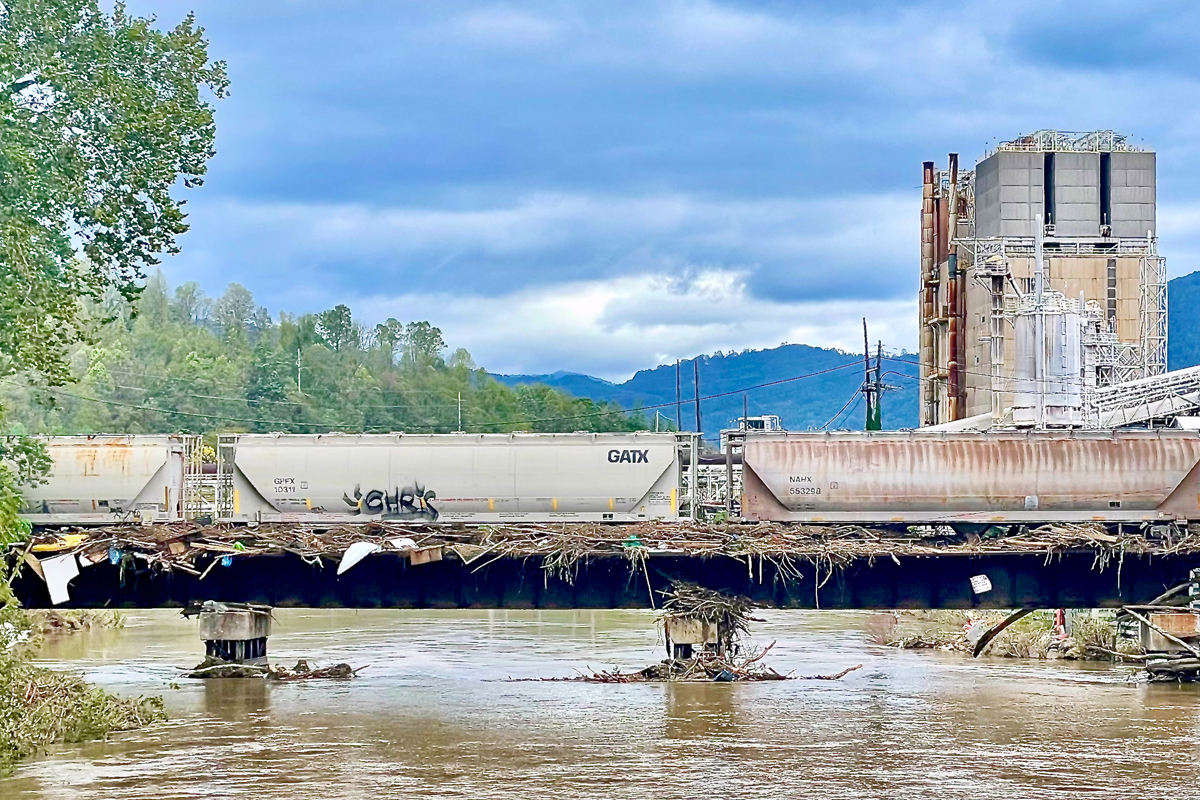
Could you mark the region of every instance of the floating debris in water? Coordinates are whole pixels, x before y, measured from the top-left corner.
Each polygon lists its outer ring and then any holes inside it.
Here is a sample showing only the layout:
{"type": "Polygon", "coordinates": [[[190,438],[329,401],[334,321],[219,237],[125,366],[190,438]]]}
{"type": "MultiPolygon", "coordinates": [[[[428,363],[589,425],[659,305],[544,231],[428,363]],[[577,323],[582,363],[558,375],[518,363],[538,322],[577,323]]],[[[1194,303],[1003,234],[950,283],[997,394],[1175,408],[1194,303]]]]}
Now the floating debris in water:
{"type": "Polygon", "coordinates": [[[257,678],[285,682],[318,679],[348,679],[354,677],[367,666],[352,668],[349,664],[343,663],[316,669],[310,668],[306,660],[302,659],[291,669],[276,666],[231,662],[209,657],[193,669],[184,672],[181,677],[204,679],[227,678],[257,678]]]}
{"type": "Polygon", "coordinates": [[[619,668],[609,671],[599,671],[567,677],[509,679],[512,682],[575,682],[615,684],[620,683],[669,682],[735,682],[809,680],[838,680],[863,667],[860,663],[837,673],[826,675],[806,675],[782,674],[760,661],[773,646],[773,642],[756,655],[740,661],[729,660],[707,651],[689,659],[667,659],[634,672],[623,672],[619,668]]]}

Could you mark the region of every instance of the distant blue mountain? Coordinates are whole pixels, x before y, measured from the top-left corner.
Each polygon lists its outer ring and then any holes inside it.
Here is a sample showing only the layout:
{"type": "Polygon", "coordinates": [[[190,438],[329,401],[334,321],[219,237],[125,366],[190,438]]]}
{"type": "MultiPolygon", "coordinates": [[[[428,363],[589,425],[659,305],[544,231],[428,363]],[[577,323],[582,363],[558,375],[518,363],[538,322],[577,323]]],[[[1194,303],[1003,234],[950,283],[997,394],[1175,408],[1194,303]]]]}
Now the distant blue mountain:
{"type": "MultiPolygon", "coordinates": [[[[863,382],[862,355],[803,345],[785,345],[770,349],[698,357],[702,397],[730,393],[701,403],[702,421],[705,437],[716,437],[720,429],[734,426],[742,413],[744,391],[751,416],[775,413],[789,430],[820,428],[833,419],[832,428],[862,429],[865,419],[863,401],[855,396],[863,382]],[[798,380],[786,380],[819,372],[823,374],[798,380]],[[781,383],[761,388],[746,388],[773,382],[781,383]],[[851,405],[838,414],[849,399],[851,405]]],[[[615,402],[628,409],[668,404],[658,411],[673,422],[676,417],[676,368],[673,364],[640,371],[629,380],[619,384],[576,373],[561,372],[545,375],[494,375],[496,379],[508,385],[543,384],[580,397],[615,402]]],[[[1168,282],[1169,367],[1174,370],[1200,363],[1200,270],[1168,282]]],[[[897,388],[884,395],[883,422],[886,429],[912,428],[918,425],[917,355],[903,354],[885,362],[885,382],[897,388]]],[[[693,359],[682,361],[680,372],[683,402],[680,415],[682,430],[695,430],[693,359]]],[[[646,414],[653,421],[653,410],[646,414]]]]}
{"type": "MultiPolygon", "coordinates": [[[[858,393],[863,381],[863,355],[804,345],[784,345],[773,349],[709,355],[683,361],[679,371],[682,399],[679,413],[682,430],[695,430],[695,394],[693,362],[698,362],[701,396],[727,395],[700,402],[705,437],[716,437],[720,429],[732,427],[743,412],[743,393],[751,416],[773,414],[780,416],[788,429],[801,430],[820,427],[832,421],[831,428],[862,429],[866,412],[858,393]]],[[[676,366],[672,364],[641,371],[619,384],[576,373],[563,372],[541,375],[494,375],[496,379],[508,385],[541,384],[592,400],[615,402],[628,409],[665,405],[657,410],[667,420],[676,421],[676,366]]],[[[918,421],[916,354],[903,354],[885,362],[885,382],[897,388],[884,394],[883,419],[885,428],[915,427],[918,421]]],[[[655,411],[646,411],[648,419],[654,420],[655,411]]]]}
{"type": "Polygon", "coordinates": [[[1179,369],[1200,364],[1200,327],[1197,323],[1197,319],[1200,315],[1200,270],[1169,281],[1168,286],[1168,365],[1170,369],[1179,369]]]}

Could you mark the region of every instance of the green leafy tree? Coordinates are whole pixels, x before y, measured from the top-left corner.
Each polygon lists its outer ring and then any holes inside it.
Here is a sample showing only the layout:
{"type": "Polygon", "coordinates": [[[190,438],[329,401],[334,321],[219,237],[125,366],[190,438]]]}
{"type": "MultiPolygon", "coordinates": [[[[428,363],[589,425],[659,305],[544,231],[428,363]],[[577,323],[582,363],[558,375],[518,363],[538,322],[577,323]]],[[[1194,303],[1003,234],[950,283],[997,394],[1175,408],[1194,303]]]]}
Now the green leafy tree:
{"type": "Polygon", "coordinates": [[[340,352],[343,348],[356,347],[360,338],[350,310],[345,304],[339,304],[333,308],[318,315],[317,320],[317,330],[324,342],[336,352],[340,352]]]}
{"type": "Polygon", "coordinates": [[[476,365],[469,352],[464,348],[459,348],[452,354],[448,364],[452,369],[470,372],[476,369],[476,365]]]}
{"type": "Polygon", "coordinates": [[[10,436],[0,438],[0,545],[26,538],[30,527],[16,516],[21,504],[18,487],[39,481],[49,469],[50,461],[45,449],[39,446],[35,440],[26,437],[10,436]]]}
{"type": "Polygon", "coordinates": [[[426,321],[409,323],[405,328],[404,338],[405,358],[408,365],[415,370],[433,366],[440,361],[442,352],[447,348],[440,329],[426,321]]]}
{"type": "Polygon", "coordinates": [[[150,20],[131,17],[119,2],[110,16],[101,11],[97,0],[5,0],[0,7],[0,343],[5,372],[34,370],[52,385],[68,381],[66,351],[87,333],[76,301],[81,297],[99,298],[112,286],[131,299],[146,266],[156,264],[159,253],[177,251],[176,238],[187,229],[181,203],[170,193],[175,185],[199,186],[213,151],[214,113],[201,88],[221,97],[228,89],[223,62],[209,63],[205,41],[190,15],[169,33],[154,29],[150,20]]]}
{"type": "Polygon", "coordinates": [[[266,332],[274,327],[274,323],[270,313],[267,308],[259,306],[255,311],[250,320],[251,327],[258,333],[266,332]]]}
{"type": "Polygon", "coordinates": [[[265,342],[260,342],[254,351],[247,377],[246,395],[252,402],[283,402],[287,400],[291,366],[285,353],[265,342]]]}
{"type": "Polygon", "coordinates": [[[317,321],[314,315],[308,314],[297,316],[281,311],[278,329],[278,340],[282,349],[293,354],[300,351],[306,346],[317,343],[320,339],[317,329],[317,321]]]}
{"type": "Polygon", "coordinates": [[[168,321],[170,313],[170,302],[167,289],[168,285],[166,278],[161,270],[156,270],[147,280],[142,292],[138,308],[141,315],[149,319],[150,324],[156,327],[161,327],[168,321]]]}
{"type": "Polygon", "coordinates": [[[194,281],[189,281],[176,288],[173,300],[170,305],[171,314],[176,321],[187,324],[200,323],[208,319],[212,306],[212,302],[205,294],[198,283],[194,281]]]}
{"type": "Polygon", "coordinates": [[[256,307],[252,293],[239,283],[230,283],[225,292],[213,305],[212,316],[214,320],[226,334],[237,331],[241,331],[253,323],[256,307]]]}
{"type": "Polygon", "coordinates": [[[387,365],[394,364],[396,354],[405,341],[405,326],[393,318],[389,318],[386,322],[376,325],[375,330],[376,345],[385,357],[387,365]]]}
{"type": "MultiPolygon", "coordinates": [[[[178,186],[189,188],[201,184],[214,144],[213,108],[202,92],[221,98],[228,90],[224,63],[209,61],[206,43],[190,15],[168,33],[153,28],[153,20],[130,16],[120,2],[106,15],[95,0],[0,0],[0,378],[23,372],[35,383],[58,387],[73,380],[71,350],[89,339],[97,324],[128,332],[133,299],[146,267],[158,263],[158,254],[177,252],[177,237],[187,230],[181,200],[171,193],[178,186]]],[[[8,464],[0,470],[0,509],[9,507],[21,481],[34,480],[46,463],[21,454],[37,445],[21,439],[7,446],[8,464]]],[[[0,511],[0,535],[12,534],[11,519],[0,511]]],[[[152,280],[151,302],[160,303],[158,282],[152,280]]],[[[147,306],[156,318],[162,308],[147,306]]],[[[0,423],[7,409],[0,403],[0,423]]]]}

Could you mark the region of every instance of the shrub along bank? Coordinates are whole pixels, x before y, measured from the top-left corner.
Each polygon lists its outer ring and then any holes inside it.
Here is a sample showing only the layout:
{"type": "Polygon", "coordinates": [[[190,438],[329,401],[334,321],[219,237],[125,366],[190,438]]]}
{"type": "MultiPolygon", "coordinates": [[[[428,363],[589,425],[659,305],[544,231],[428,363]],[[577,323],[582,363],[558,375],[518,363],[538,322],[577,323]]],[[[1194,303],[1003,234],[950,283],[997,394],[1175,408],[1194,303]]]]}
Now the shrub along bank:
{"type": "Polygon", "coordinates": [[[10,773],[20,759],[38,754],[53,744],[81,742],[103,738],[114,732],[133,730],[166,718],[162,702],[158,697],[119,698],[74,676],[34,665],[30,660],[39,645],[46,621],[20,609],[11,592],[7,576],[0,575],[0,776],[10,773]]]}

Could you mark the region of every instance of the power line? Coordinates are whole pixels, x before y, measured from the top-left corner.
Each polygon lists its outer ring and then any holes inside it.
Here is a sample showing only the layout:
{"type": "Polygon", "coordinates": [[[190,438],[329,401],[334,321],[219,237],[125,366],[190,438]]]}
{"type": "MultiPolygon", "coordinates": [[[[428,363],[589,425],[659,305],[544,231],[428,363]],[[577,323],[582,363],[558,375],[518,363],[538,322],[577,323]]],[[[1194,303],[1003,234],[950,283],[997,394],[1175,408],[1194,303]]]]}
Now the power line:
{"type": "Polygon", "coordinates": [[[857,398],[861,397],[860,391],[856,390],[847,400],[845,404],[837,411],[833,417],[818,429],[819,430],[827,429],[834,421],[838,419],[851,403],[857,398]]]}
{"type": "MultiPolygon", "coordinates": [[[[1007,382],[1019,380],[1034,384],[1057,384],[1063,381],[1049,378],[1018,377],[1014,375],[1000,375],[1001,379],[1007,382]]],[[[921,382],[941,382],[940,379],[929,377],[921,377],[917,375],[911,375],[899,372],[889,371],[889,373],[921,382]]],[[[959,367],[961,374],[990,378],[994,376],[989,372],[975,371],[959,367]]],[[[928,363],[909,361],[893,357],[883,356],[883,360],[895,361],[914,366],[932,366],[928,363]]],[[[989,387],[986,391],[991,391],[989,387]]]]}
{"type": "MultiPolygon", "coordinates": [[[[105,367],[106,371],[114,374],[148,378],[184,383],[193,383],[197,379],[187,377],[148,373],[124,369],[112,369],[105,367]]],[[[417,390],[404,390],[410,394],[439,395],[444,394],[436,390],[421,389],[417,390]]],[[[185,395],[203,399],[238,400],[243,398],[199,395],[185,395]]],[[[140,391],[154,391],[144,387],[117,386],[121,388],[140,391]]],[[[283,404],[302,405],[306,404],[294,401],[277,400],[272,402],[283,404]]],[[[367,407],[390,408],[398,406],[377,405],[367,407]]],[[[394,390],[380,390],[384,391],[396,391],[394,390]]]]}
{"type": "Polygon", "coordinates": [[[299,425],[309,427],[328,427],[328,423],[309,423],[298,421],[282,421],[233,417],[161,408],[143,405],[139,405],[112,400],[107,400],[78,394],[56,387],[47,387],[43,390],[84,401],[96,403],[105,405],[158,413],[231,422],[242,422],[258,424],[299,425]]]}
{"type": "MultiPolygon", "coordinates": [[[[52,387],[45,387],[44,391],[54,392],[83,401],[155,413],[169,414],[220,421],[288,426],[292,425],[328,428],[330,423],[312,423],[297,421],[283,421],[235,417],[197,412],[189,412],[91,397],[52,387]]],[[[627,409],[617,408],[557,417],[529,418],[520,420],[479,423],[482,427],[526,425],[537,423],[558,422],[628,414],[670,407],[674,402],[668,402],[627,409]]],[[[808,373],[747,386],[696,398],[697,401],[713,400],[755,390],[820,376],[859,365],[856,361],[808,373]]],[[[417,424],[416,427],[433,428],[438,426],[417,424]]],[[[374,425],[367,428],[381,428],[385,426],[374,425]]]]}
{"type": "Polygon", "coordinates": [[[847,411],[846,416],[847,421],[850,415],[852,415],[857,409],[862,400],[861,393],[855,400],[854,405],[847,411]]]}

